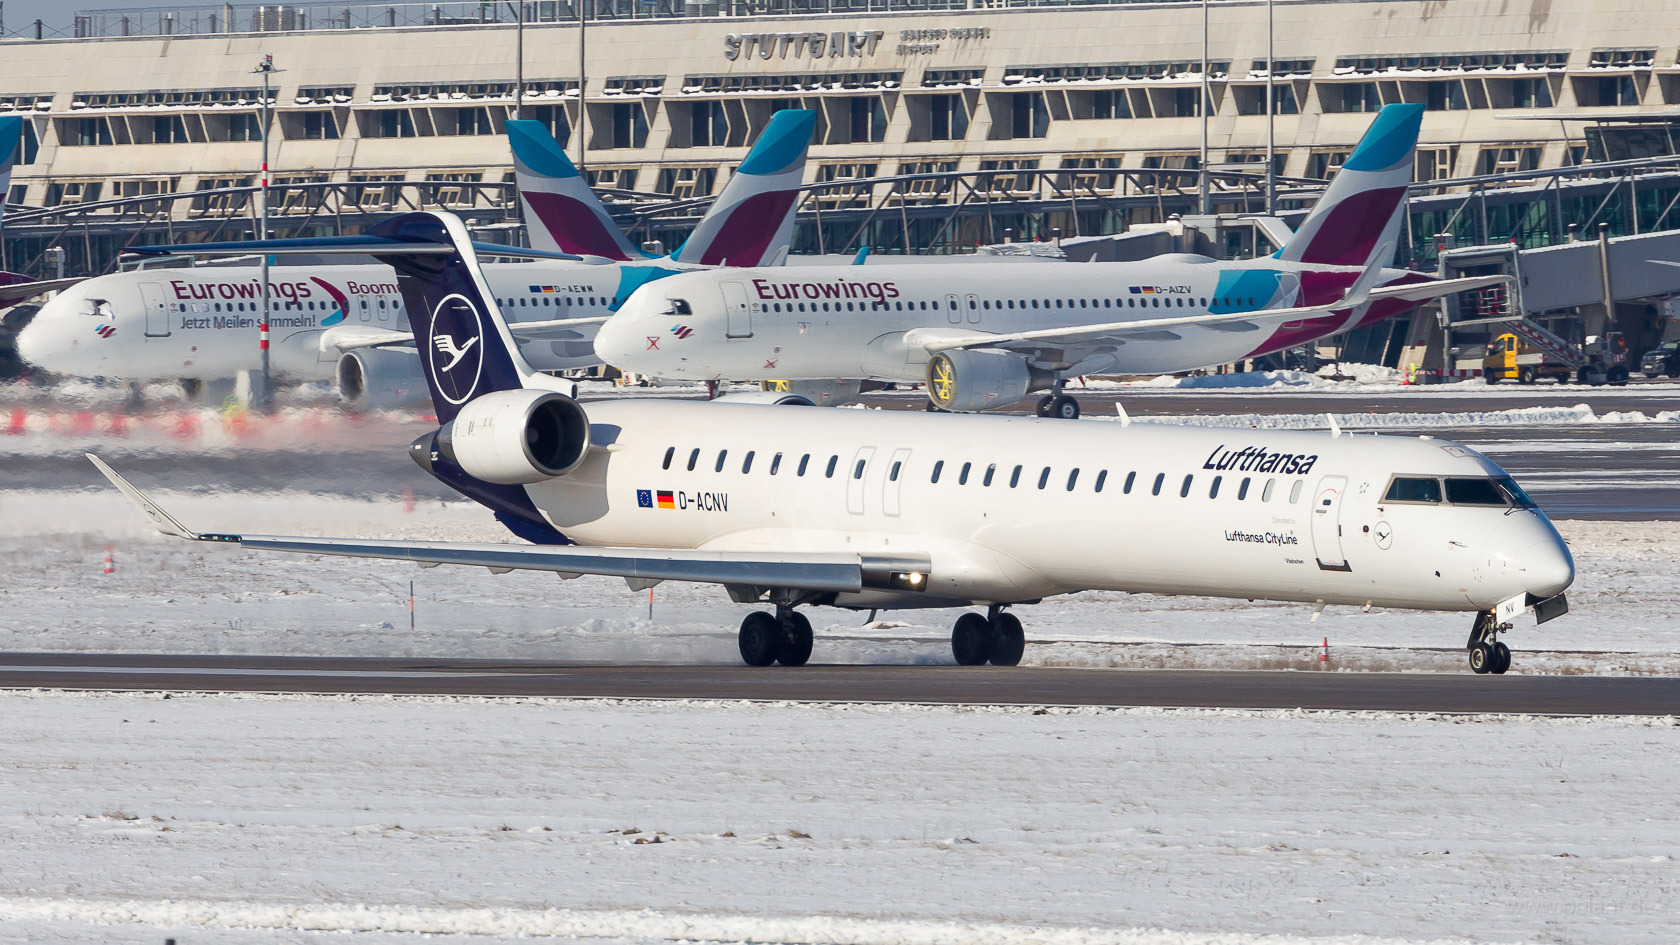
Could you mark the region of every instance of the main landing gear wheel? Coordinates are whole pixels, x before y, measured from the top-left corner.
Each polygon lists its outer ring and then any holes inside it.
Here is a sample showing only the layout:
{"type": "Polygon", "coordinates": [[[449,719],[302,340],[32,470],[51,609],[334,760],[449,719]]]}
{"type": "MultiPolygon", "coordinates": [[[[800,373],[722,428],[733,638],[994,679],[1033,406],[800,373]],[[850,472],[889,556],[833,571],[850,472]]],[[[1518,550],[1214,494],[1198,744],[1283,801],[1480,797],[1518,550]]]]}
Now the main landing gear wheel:
{"type": "Polygon", "coordinates": [[[952,630],[951,641],[953,655],[958,665],[977,666],[989,663],[996,666],[1014,666],[1019,664],[1024,651],[1024,631],[1019,619],[994,607],[988,617],[975,613],[966,613],[959,617],[952,630]]]}
{"type": "Polygon", "coordinates": [[[814,645],[814,636],[810,622],[804,615],[795,611],[790,611],[785,620],[780,622],[783,635],[782,646],[775,659],[784,666],[795,667],[805,665],[808,661],[814,645]]]}
{"type": "Polygon", "coordinates": [[[1038,402],[1036,412],[1039,417],[1074,420],[1080,416],[1080,408],[1077,400],[1069,395],[1062,394],[1058,395],[1047,395],[1038,402]]]}
{"type": "Polygon", "coordinates": [[[1509,624],[1498,624],[1492,611],[1484,611],[1477,615],[1468,644],[1468,659],[1470,667],[1475,674],[1505,674],[1512,664],[1512,654],[1507,645],[1497,639],[1499,633],[1509,628],[1509,624]]]}
{"type": "Polygon", "coordinates": [[[995,630],[994,643],[989,662],[996,666],[1015,666],[1019,664],[1024,652],[1024,630],[1018,618],[1011,614],[1005,612],[998,614],[993,623],[995,630]]]}
{"type": "Polygon", "coordinates": [[[782,648],[785,634],[780,624],[771,614],[761,611],[756,611],[747,615],[741,625],[738,636],[739,652],[744,662],[751,666],[768,666],[775,662],[782,648]]]}
{"type": "Polygon", "coordinates": [[[994,645],[992,627],[983,616],[975,613],[965,613],[956,621],[952,631],[951,642],[954,658],[959,665],[976,666],[985,664],[991,656],[994,645]]]}

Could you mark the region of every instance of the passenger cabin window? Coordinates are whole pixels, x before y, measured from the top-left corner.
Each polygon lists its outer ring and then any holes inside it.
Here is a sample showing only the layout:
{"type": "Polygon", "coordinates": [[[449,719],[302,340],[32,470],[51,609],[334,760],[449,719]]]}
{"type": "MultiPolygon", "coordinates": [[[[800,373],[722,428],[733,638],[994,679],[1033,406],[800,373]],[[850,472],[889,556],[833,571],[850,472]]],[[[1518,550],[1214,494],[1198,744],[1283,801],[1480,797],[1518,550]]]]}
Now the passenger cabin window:
{"type": "Polygon", "coordinates": [[[797,470],[797,476],[802,477],[806,474],[807,469],[810,458],[810,454],[804,454],[799,463],[797,470]]]}
{"type": "Polygon", "coordinates": [[[1262,502],[1270,502],[1273,496],[1276,479],[1269,479],[1263,489],[1262,498],[1262,502]]]}
{"type": "Polygon", "coordinates": [[[983,478],[983,485],[987,487],[991,486],[997,469],[996,463],[988,466],[983,478]]]}
{"type": "Polygon", "coordinates": [[[1106,469],[1099,472],[1094,485],[1094,492],[1099,493],[1103,490],[1107,474],[1106,469]]]}
{"type": "Polygon", "coordinates": [[[1440,481],[1431,477],[1406,477],[1396,476],[1384,496],[1384,502],[1402,502],[1439,503],[1442,497],[1440,481]]]}
{"type": "Polygon", "coordinates": [[[741,472],[745,475],[749,473],[755,456],[755,451],[749,451],[744,458],[741,472]]]}
{"type": "Polygon", "coordinates": [[[1445,490],[1448,501],[1454,504],[1504,507],[1509,504],[1504,493],[1498,488],[1492,479],[1484,478],[1464,478],[1450,477],[1445,480],[1445,490]]]}
{"type": "Polygon", "coordinates": [[[837,467],[838,456],[833,454],[827,465],[825,473],[825,478],[833,478],[837,467]]]}
{"type": "Polygon", "coordinates": [[[696,467],[700,451],[697,447],[692,451],[688,460],[687,467],[687,471],[693,471],[696,467]]]}
{"type": "Polygon", "coordinates": [[[1181,488],[1181,498],[1187,497],[1191,491],[1193,480],[1193,474],[1185,475],[1181,488]]]}
{"type": "Polygon", "coordinates": [[[1289,499],[1289,504],[1296,504],[1300,498],[1304,484],[1304,480],[1296,480],[1291,488],[1289,499]]]}
{"type": "Polygon", "coordinates": [[[1016,488],[1018,484],[1023,468],[1021,465],[1017,465],[1013,468],[1009,484],[1010,488],[1016,488]]]}
{"type": "Polygon", "coordinates": [[[782,453],[778,452],[773,458],[770,465],[769,474],[773,476],[777,475],[782,457],[782,453]]]}
{"type": "Polygon", "coordinates": [[[855,479],[862,479],[864,474],[866,460],[860,459],[856,461],[853,477],[855,479]]]}
{"type": "Polygon", "coordinates": [[[1069,474],[1066,486],[1066,490],[1072,492],[1075,488],[1079,472],[1079,468],[1074,468],[1069,474]]]}
{"type": "Polygon", "coordinates": [[[1248,493],[1251,480],[1246,476],[1240,483],[1237,497],[1239,501],[1245,500],[1248,493]]]}
{"type": "Polygon", "coordinates": [[[662,466],[662,470],[669,470],[674,457],[675,447],[669,447],[664,455],[662,466]]]}
{"type": "Polygon", "coordinates": [[[1158,473],[1153,483],[1152,491],[1152,495],[1159,496],[1161,492],[1164,482],[1164,473],[1158,473]]]}
{"type": "Polygon", "coordinates": [[[1211,482],[1209,494],[1209,499],[1216,499],[1219,491],[1222,480],[1222,476],[1215,476],[1211,482]]]}
{"type": "Polygon", "coordinates": [[[934,484],[938,483],[944,464],[942,460],[936,462],[932,472],[930,482],[934,484]]]}
{"type": "Polygon", "coordinates": [[[961,468],[959,475],[959,485],[966,485],[972,466],[971,462],[965,462],[961,468]]]}
{"type": "Polygon", "coordinates": [[[1037,488],[1041,490],[1046,488],[1050,472],[1050,467],[1044,467],[1039,478],[1037,488]]]}
{"type": "Polygon", "coordinates": [[[723,450],[720,450],[715,465],[715,472],[721,472],[724,467],[727,455],[727,449],[723,450]]]}
{"type": "Polygon", "coordinates": [[[1123,494],[1129,494],[1132,490],[1136,476],[1135,470],[1128,473],[1124,482],[1122,490],[1123,494]]]}
{"type": "Polygon", "coordinates": [[[890,469],[889,480],[895,482],[898,480],[902,465],[902,461],[895,461],[890,469]]]}

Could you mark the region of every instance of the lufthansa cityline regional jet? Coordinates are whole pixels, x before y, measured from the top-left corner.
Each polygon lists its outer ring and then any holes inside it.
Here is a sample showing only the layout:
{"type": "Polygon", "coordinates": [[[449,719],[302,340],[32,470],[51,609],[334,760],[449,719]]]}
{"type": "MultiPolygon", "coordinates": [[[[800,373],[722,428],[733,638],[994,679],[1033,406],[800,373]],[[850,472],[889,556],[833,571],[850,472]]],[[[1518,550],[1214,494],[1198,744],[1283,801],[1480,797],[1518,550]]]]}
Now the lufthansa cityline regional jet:
{"type": "Polygon", "coordinates": [[[1005,407],[1048,388],[1038,407],[1039,416],[1078,417],[1078,403],[1061,390],[1068,379],[1087,374],[1173,373],[1236,361],[1306,343],[1395,315],[1425,300],[1502,282],[1499,276],[1441,281],[1420,273],[1386,268],[1398,237],[1423,105],[1389,105],[1383,109],[1300,228],[1274,256],[1233,262],[1180,253],[1139,261],[1024,268],[883,265],[857,269],[734,270],[684,274],[639,291],[596,333],[595,348],[603,361],[626,371],[671,378],[759,381],[859,378],[906,383],[925,382],[933,406],[960,412],[1005,407]]]}
{"type": "Polygon", "coordinates": [[[1038,419],[635,399],[577,404],[567,383],[534,371],[520,354],[459,219],[446,214],[412,214],[382,224],[364,237],[372,254],[393,266],[419,336],[440,429],[414,441],[409,455],[430,474],[486,507],[525,544],[476,544],[237,535],[190,530],[95,458],[97,466],[169,536],[270,550],[544,571],[624,577],[633,590],[672,580],[723,585],[734,602],[772,605],[748,615],[739,629],[739,651],[749,665],[801,665],[812,656],[812,628],[797,606],[826,605],[855,609],[984,606],[957,619],[950,638],[957,663],[1016,664],[1024,651],[1023,627],[1010,608],[1086,589],[1471,612],[1470,663],[1477,672],[1504,672],[1510,652],[1496,637],[1528,607],[1543,621],[1564,612],[1574,566],[1567,547],[1546,517],[1498,465],[1469,448],[1436,439],[1103,423],[1072,424],[1038,419]]]}
{"type": "MultiPolygon", "coordinates": [[[[778,111],[688,240],[669,256],[650,257],[631,246],[546,129],[537,121],[508,122],[508,133],[533,246],[548,253],[515,253],[536,261],[488,265],[487,277],[533,362],[546,371],[598,365],[591,340],[595,328],[640,285],[690,269],[718,265],[780,265],[785,258],[815,113],[806,109],[778,111]]],[[[259,368],[260,267],[253,265],[129,271],[89,279],[47,303],[17,339],[24,360],[53,373],[141,380],[169,378],[220,380],[259,368]]],[[[364,265],[285,267],[271,269],[270,358],[274,374],[299,381],[333,380],[345,402],[368,406],[398,406],[427,400],[403,299],[384,267],[364,265]]],[[[247,243],[187,246],[192,255],[247,255],[247,243]]],[[[137,252],[170,251],[171,247],[142,247],[137,252]]],[[[342,252],[338,246],[321,246],[319,253],[342,252]]]]}

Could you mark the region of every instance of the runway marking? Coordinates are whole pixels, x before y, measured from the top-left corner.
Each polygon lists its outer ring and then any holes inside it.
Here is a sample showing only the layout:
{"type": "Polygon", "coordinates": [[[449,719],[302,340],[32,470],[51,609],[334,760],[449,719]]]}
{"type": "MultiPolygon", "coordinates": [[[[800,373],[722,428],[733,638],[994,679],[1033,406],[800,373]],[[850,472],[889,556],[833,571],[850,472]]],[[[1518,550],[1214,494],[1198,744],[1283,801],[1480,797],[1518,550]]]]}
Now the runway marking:
{"type": "MultiPolygon", "coordinates": [[[[35,665],[0,665],[0,673],[67,673],[113,675],[156,675],[286,677],[356,678],[372,679],[387,678],[467,679],[474,678],[498,678],[509,674],[502,672],[339,670],[206,668],[174,666],[121,667],[98,665],[75,666],[35,665]]],[[[561,676],[570,674],[545,672],[532,674],[561,676]]]]}

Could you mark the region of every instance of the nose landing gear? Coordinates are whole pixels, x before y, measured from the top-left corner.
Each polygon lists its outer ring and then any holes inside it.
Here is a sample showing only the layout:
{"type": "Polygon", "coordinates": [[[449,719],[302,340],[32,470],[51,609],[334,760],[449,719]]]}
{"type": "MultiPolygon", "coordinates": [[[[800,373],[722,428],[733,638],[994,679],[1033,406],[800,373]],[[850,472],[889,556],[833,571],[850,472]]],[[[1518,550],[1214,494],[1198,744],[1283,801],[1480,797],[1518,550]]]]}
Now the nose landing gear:
{"type": "Polygon", "coordinates": [[[814,637],[809,620],[791,607],[779,605],[775,615],[762,611],[751,612],[743,621],[738,634],[738,648],[744,663],[753,666],[767,666],[778,662],[784,666],[802,666],[807,663],[813,649],[814,637]]]}
{"type": "Polygon", "coordinates": [[[1511,666],[1512,656],[1510,649],[1496,638],[1499,633],[1510,628],[1510,624],[1499,624],[1492,610],[1478,613],[1468,641],[1468,660],[1472,671],[1478,674],[1505,674],[1511,666]]]}
{"type": "Polygon", "coordinates": [[[998,605],[991,605],[986,616],[971,612],[963,614],[954,625],[951,638],[953,655],[959,665],[974,666],[990,663],[995,666],[1014,666],[1019,664],[1024,652],[1024,630],[1019,619],[1006,612],[998,605]]]}

